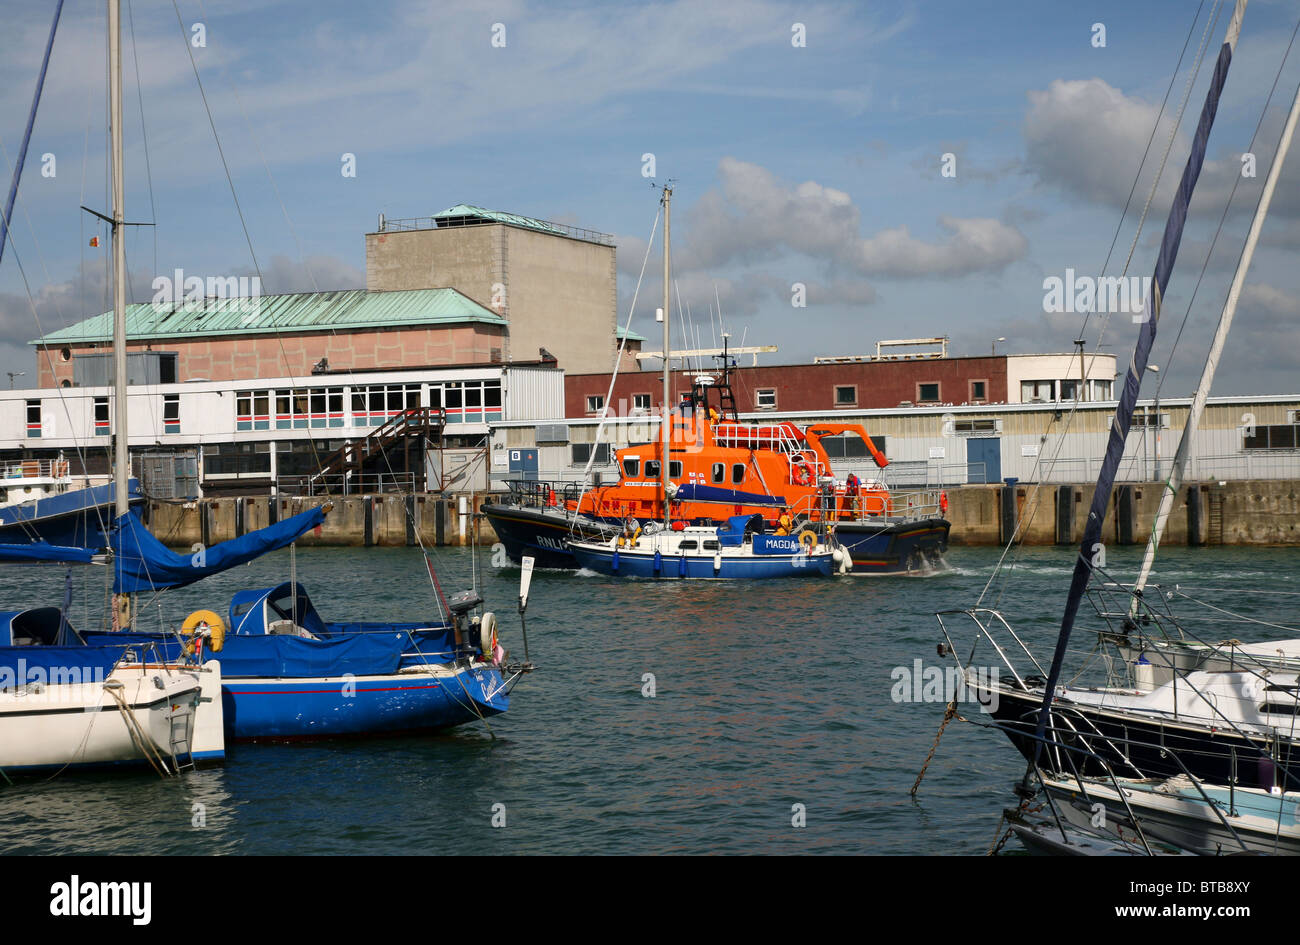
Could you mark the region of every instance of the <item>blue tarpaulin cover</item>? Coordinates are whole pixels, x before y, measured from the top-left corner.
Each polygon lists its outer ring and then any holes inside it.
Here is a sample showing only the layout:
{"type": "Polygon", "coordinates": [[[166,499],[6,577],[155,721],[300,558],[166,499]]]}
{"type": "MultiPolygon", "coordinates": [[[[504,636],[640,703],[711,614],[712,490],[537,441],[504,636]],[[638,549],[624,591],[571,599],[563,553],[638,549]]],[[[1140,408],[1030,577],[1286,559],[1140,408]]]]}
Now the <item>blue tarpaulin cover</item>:
{"type": "Polygon", "coordinates": [[[673,501],[707,501],[751,505],[786,505],[784,497],[743,491],[693,483],[684,483],[679,485],[673,501]]]}
{"type": "Polygon", "coordinates": [[[125,650],[125,646],[61,646],[26,645],[22,646],[0,646],[0,689],[19,687],[35,682],[51,685],[100,681],[107,678],[113,667],[125,650]]]}
{"type": "Polygon", "coordinates": [[[88,564],[92,562],[94,553],[92,549],[79,547],[53,545],[45,542],[35,542],[24,544],[0,544],[0,563],[35,563],[44,562],[88,564]]]}
{"type": "Polygon", "coordinates": [[[112,535],[115,574],[114,589],[116,593],[148,592],[166,588],[184,586],[289,545],[302,534],[324,523],[324,508],[316,507],[275,524],[188,555],[180,555],[168,549],[152,535],[134,510],[118,518],[114,524],[112,535]]]}
{"type": "MultiPolygon", "coordinates": [[[[220,660],[224,678],[268,677],[273,678],[309,678],[346,675],[369,676],[396,673],[409,635],[399,632],[378,632],[348,635],[322,640],[305,639],[288,635],[227,635],[219,653],[204,649],[204,658],[220,660]]],[[[96,632],[84,634],[90,644],[153,642],[158,645],[163,655],[174,659],[181,646],[174,638],[159,634],[124,632],[113,633],[96,632]]]]}

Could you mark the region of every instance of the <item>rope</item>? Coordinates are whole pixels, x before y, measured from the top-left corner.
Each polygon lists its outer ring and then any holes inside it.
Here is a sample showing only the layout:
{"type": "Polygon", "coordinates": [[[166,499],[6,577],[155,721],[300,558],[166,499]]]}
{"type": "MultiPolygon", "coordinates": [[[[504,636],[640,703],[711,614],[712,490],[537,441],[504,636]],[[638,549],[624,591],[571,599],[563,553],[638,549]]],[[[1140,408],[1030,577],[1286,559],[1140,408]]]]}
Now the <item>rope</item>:
{"type": "Polygon", "coordinates": [[[166,770],[166,764],[156,750],[150,747],[150,740],[147,736],[133,710],[127,702],[118,687],[105,685],[104,689],[114,699],[123,715],[124,721],[132,740],[140,750],[142,754],[160,777],[166,777],[171,773],[166,770]]]}
{"type": "Polygon", "coordinates": [[[928,768],[936,752],[945,729],[948,724],[955,718],[961,718],[957,712],[955,699],[948,704],[931,748],[910,791],[910,795],[915,797],[928,768]]]}

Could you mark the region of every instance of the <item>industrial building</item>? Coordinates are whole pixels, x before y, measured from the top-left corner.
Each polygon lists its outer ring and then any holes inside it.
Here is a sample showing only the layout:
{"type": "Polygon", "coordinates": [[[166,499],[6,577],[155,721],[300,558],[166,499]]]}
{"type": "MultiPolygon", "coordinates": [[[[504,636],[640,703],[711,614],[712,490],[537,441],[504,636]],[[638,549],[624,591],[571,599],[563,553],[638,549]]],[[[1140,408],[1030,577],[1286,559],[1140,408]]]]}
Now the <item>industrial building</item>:
{"type": "MultiPolygon", "coordinates": [[[[891,486],[958,485],[1001,482],[1010,477],[1022,482],[1085,483],[1096,480],[1114,416],[1114,401],[922,406],[741,413],[741,420],[761,421],[790,420],[802,427],[820,423],[860,422],[890,462],[884,477],[891,486]]],[[[1298,479],[1300,470],[1300,395],[1212,397],[1196,435],[1186,480],[1298,479]]],[[[613,452],[621,447],[656,441],[659,422],[653,416],[570,417],[562,421],[492,423],[493,478],[502,486],[508,478],[578,480],[593,453],[593,470],[607,480],[618,477],[613,452]]],[[[1119,482],[1158,481],[1166,475],[1188,412],[1190,398],[1139,402],[1119,472],[1119,482]]],[[[845,439],[832,457],[838,477],[853,472],[866,479],[880,476],[864,445],[854,439],[845,439]]]]}
{"type": "MultiPolygon", "coordinates": [[[[785,413],[823,410],[850,411],[906,407],[984,405],[1068,401],[1103,402],[1112,399],[1117,361],[1114,354],[1031,354],[949,357],[946,338],[878,342],[876,355],[822,357],[809,364],[733,366],[730,373],[739,412],[785,413]],[[902,346],[912,348],[907,354],[889,353],[902,346]],[[930,346],[933,350],[916,352],[916,346],[930,346]]],[[[621,371],[610,394],[611,371],[581,375],[569,370],[566,377],[565,416],[571,418],[609,414],[623,416],[657,410],[662,394],[659,372],[621,371]]],[[[675,370],[670,381],[673,400],[689,391],[698,370],[675,370]]],[[[662,352],[641,352],[635,356],[644,364],[662,364],[662,352]]],[[[712,358],[699,358],[698,365],[706,373],[714,368],[712,358]]]]}

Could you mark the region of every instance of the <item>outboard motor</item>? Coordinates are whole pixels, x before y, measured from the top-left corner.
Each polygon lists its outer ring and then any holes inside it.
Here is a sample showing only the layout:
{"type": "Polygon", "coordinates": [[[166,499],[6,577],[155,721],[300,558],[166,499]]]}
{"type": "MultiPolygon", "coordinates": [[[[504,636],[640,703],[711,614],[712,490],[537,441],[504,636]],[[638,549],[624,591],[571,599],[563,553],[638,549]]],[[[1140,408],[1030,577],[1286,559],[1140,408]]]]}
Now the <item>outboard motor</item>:
{"type": "Polygon", "coordinates": [[[465,643],[465,638],[463,632],[466,614],[475,607],[483,602],[482,597],[475,591],[471,589],[453,594],[448,599],[448,607],[450,612],[457,645],[465,643]]]}

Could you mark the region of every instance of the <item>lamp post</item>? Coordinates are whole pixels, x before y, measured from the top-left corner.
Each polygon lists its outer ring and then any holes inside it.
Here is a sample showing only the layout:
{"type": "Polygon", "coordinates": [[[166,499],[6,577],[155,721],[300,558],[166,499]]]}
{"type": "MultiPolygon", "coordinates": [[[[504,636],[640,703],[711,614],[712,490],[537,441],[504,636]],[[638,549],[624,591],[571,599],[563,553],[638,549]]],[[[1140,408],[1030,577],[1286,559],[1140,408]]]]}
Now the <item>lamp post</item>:
{"type": "MultiPolygon", "coordinates": [[[[1159,384],[1154,396],[1155,416],[1155,431],[1153,435],[1153,459],[1154,481],[1160,481],[1160,440],[1161,420],[1159,404],[1159,384]]],[[[1158,375],[1160,371],[1159,365],[1148,365],[1147,370],[1158,375]]],[[[1151,428],[1150,415],[1148,410],[1147,429],[1151,428]]]]}
{"type": "Polygon", "coordinates": [[[13,390],[14,388],[14,380],[16,377],[25,376],[25,372],[6,372],[8,375],[10,383],[10,389],[13,390]]]}
{"type": "Polygon", "coordinates": [[[1004,337],[999,337],[992,342],[991,356],[996,356],[996,343],[1004,343],[1007,339],[1004,337]]]}

